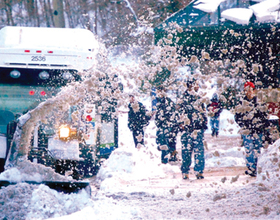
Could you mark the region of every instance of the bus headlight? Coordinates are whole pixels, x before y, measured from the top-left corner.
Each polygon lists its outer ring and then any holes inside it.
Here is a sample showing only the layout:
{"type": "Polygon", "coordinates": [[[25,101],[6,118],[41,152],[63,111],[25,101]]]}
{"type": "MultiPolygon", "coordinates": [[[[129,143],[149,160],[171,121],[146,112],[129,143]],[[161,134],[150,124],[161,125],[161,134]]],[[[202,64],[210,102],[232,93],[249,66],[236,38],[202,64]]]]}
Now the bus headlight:
{"type": "Polygon", "coordinates": [[[10,76],[13,78],[19,78],[21,74],[18,70],[13,70],[10,72],[10,76]]]}
{"type": "Polygon", "coordinates": [[[64,72],[62,75],[63,79],[66,80],[72,80],[73,79],[73,75],[69,72],[64,72]]]}
{"type": "Polygon", "coordinates": [[[59,138],[62,139],[66,139],[70,137],[70,127],[69,127],[66,125],[62,125],[59,129],[59,138]]]}
{"type": "Polygon", "coordinates": [[[63,140],[65,140],[77,138],[77,129],[69,126],[67,125],[62,125],[61,127],[60,125],[59,132],[59,138],[63,140]]]}
{"type": "Polygon", "coordinates": [[[39,73],[39,78],[43,80],[45,80],[49,78],[49,73],[47,71],[43,71],[39,73]]]}

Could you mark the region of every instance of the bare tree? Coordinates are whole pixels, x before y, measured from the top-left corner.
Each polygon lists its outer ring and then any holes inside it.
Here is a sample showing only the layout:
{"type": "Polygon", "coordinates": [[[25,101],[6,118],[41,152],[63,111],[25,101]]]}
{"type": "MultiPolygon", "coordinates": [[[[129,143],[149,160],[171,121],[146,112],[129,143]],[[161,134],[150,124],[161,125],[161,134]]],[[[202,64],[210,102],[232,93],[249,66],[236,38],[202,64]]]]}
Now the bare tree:
{"type": "Polygon", "coordinates": [[[15,25],[14,22],[12,15],[12,0],[4,0],[5,7],[4,8],[4,9],[6,13],[7,21],[8,25],[10,25],[14,26],[15,25]]]}
{"type": "Polygon", "coordinates": [[[50,3],[49,5],[50,1],[48,0],[49,1],[44,0],[42,0],[40,1],[41,7],[43,10],[43,12],[42,13],[46,23],[47,28],[48,27],[50,27],[54,25],[52,17],[52,13],[50,13],[52,9],[50,7],[50,3]]]}

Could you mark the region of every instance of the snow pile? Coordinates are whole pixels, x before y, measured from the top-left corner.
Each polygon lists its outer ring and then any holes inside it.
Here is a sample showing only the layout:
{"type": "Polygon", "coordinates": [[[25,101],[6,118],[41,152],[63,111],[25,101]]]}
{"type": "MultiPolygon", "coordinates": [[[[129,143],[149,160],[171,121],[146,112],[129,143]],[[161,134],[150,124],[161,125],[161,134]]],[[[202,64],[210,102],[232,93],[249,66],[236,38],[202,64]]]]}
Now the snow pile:
{"type": "Polygon", "coordinates": [[[168,173],[180,172],[179,167],[173,167],[168,164],[161,164],[160,158],[156,157],[151,151],[144,147],[138,149],[133,146],[127,147],[128,146],[116,149],[110,156],[109,159],[104,162],[97,175],[97,183],[100,184],[100,189],[104,191],[121,190],[124,183],[130,184],[130,181],[145,180],[152,178],[165,178],[168,173]]]}
{"type": "MultiPolygon", "coordinates": [[[[114,198],[109,198],[105,196],[99,196],[99,197],[92,200],[91,204],[89,204],[83,209],[74,213],[55,218],[49,218],[45,220],[75,220],[79,219],[86,220],[93,220],[91,219],[98,220],[112,220],[137,219],[137,217],[142,215],[140,210],[138,208],[127,206],[128,205],[117,204],[114,198]]],[[[78,200],[75,202],[78,203],[78,200]]],[[[33,219],[35,218],[30,218],[33,219]]]]}
{"type": "Polygon", "coordinates": [[[228,167],[241,166],[245,166],[245,153],[243,148],[238,147],[234,147],[227,150],[223,150],[221,149],[214,151],[213,151],[210,153],[206,153],[205,156],[206,161],[205,166],[208,167],[228,167]]]}
{"type": "Polygon", "coordinates": [[[71,213],[76,212],[93,203],[91,199],[90,201],[89,195],[84,191],[86,190],[82,190],[77,194],[67,194],[59,193],[55,191],[44,185],[35,185],[24,183],[19,183],[15,185],[11,185],[0,190],[0,219],[43,219],[53,217],[58,217],[63,215],[67,215],[71,213]]]}
{"type": "Polygon", "coordinates": [[[55,173],[53,169],[40,164],[36,164],[29,161],[23,160],[25,161],[18,162],[16,167],[11,168],[6,170],[2,173],[0,175],[0,180],[6,180],[12,182],[34,181],[36,182],[49,181],[74,181],[72,177],[68,176],[68,177],[60,175],[57,173],[55,173]]]}
{"type": "Polygon", "coordinates": [[[273,186],[277,185],[278,187],[280,180],[280,171],[279,173],[280,167],[280,162],[279,158],[280,154],[280,140],[277,140],[274,144],[269,146],[268,148],[263,150],[259,158],[258,163],[258,171],[257,182],[264,183],[262,184],[273,186]]]}
{"type": "Polygon", "coordinates": [[[39,187],[32,192],[32,197],[30,201],[29,210],[26,219],[43,219],[53,217],[58,217],[64,215],[68,215],[72,213],[76,212],[88,206],[93,205],[93,202],[88,194],[85,190],[81,190],[78,194],[66,194],[60,193],[54,190],[52,190],[48,187],[44,185],[39,185],[39,187]]]}

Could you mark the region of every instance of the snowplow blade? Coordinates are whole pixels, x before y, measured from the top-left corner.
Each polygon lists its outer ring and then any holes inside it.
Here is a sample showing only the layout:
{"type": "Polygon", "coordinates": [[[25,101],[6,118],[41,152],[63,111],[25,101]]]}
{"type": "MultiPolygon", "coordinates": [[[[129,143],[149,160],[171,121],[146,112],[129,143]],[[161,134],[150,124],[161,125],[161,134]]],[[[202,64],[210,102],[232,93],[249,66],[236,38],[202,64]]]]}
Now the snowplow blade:
{"type": "MultiPolygon", "coordinates": [[[[41,182],[29,181],[24,181],[25,183],[38,185],[41,184],[47,185],[50,188],[55,190],[59,192],[70,193],[77,193],[79,190],[84,189],[85,189],[88,194],[91,195],[90,184],[89,182],[70,182],[52,181],[45,181],[41,182]]],[[[18,183],[19,182],[13,182],[2,180],[0,182],[0,189],[3,187],[5,187],[10,185],[14,185],[18,183]]]]}

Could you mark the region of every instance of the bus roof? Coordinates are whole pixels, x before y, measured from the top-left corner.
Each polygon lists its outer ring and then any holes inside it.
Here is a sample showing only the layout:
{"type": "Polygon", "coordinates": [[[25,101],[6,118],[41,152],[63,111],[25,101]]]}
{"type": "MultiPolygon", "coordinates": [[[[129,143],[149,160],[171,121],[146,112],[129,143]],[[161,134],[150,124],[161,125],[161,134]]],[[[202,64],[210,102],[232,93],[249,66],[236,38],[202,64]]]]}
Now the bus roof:
{"type": "Polygon", "coordinates": [[[98,49],[98,42],[94,35],[91,31],[84,29],[58,28],[29,27],[7,26],[0,30],[0,48],[15,47],[39,47],[37,46],[51,47],[67,49],[85,50],[94,49],[98,49]]]}

